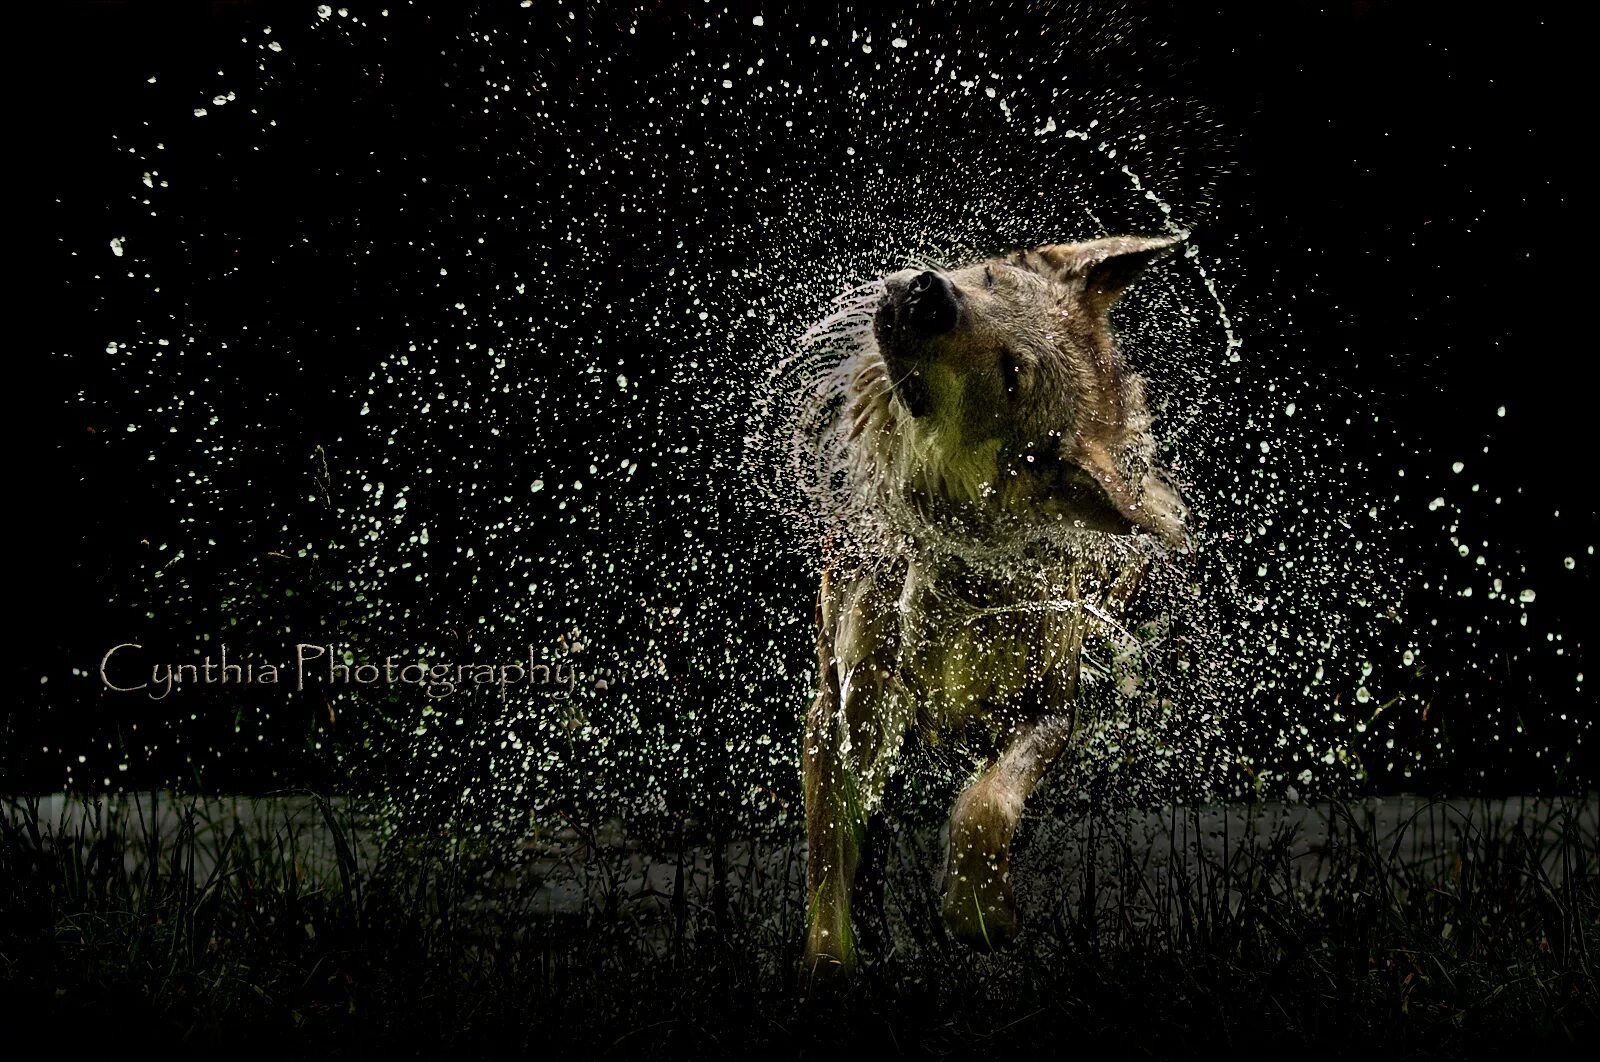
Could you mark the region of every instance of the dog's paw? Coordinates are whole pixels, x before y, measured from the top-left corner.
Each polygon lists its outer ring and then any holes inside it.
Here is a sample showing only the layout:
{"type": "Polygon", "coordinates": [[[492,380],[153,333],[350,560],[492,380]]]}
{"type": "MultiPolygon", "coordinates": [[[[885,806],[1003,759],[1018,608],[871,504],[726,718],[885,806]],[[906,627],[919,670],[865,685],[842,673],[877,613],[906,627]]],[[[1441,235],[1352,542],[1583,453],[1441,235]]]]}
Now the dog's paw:
{"type": "Polygon", "coordinates": [[[840,954],[808,951],[802,961],[797,980],[799,989],[808,996],[823,998],[848,988],[857,981],[858,969],[853,953],[840,954]]]}
{"type": "Polygon", "coordinates": [[[997,871],[983,866],[975,876],[958,872],[952,875],[945,890],[941,913],[947,929],[957,940],[980,951],[995,951],[1007,946],[1014,940],[1019,927],[1016,909],[1009,885],[997,871]]]}

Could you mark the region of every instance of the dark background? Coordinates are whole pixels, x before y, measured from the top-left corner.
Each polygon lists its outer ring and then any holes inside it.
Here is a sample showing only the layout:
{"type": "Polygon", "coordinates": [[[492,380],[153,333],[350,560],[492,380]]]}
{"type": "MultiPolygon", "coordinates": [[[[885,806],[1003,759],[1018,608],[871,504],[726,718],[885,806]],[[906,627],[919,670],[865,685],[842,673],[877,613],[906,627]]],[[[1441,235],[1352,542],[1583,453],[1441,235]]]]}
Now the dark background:
{"type": "MultiPolygon", "coordinates": [[[[231,616],[263,635],[337,629],[349,610],[360,543],[334,505],[299,504],[336,490],[374,371],[421,332],[442,387],[463,395],[483,381],[459,354],[473,330],[447,307],[498,290],[491,315],[583,336],[632,336],[625,370],[635,378],[659,369],[643,407],[577,401],[589,379],[548,353],[513,363],[529,389],[575,399],[534,423],[509,418],[492,450],[468,438],[415,488],[410,509],[438,513],[433,556],[473,542],[484,513],[451,519],[461,496],[439,482],[462,467],[521,475],[519,441],[540,441],[546,480],[583,476],[588,456],[549,452],[565,436],[626,455],[628,442],[650,437],[699,442],[599,505],[532,521],[525,532],[551,555],[627,555],[627,591],[602,600],[552,575],[550,599],[530,605],[552,630],[580,622],[601,641],[630,646],[654,638],[667,664],[657,686],[638,693],[643,732],[651,699],[677,698],[661,725],[688,741],[713,738],[695,718],[693,675],[710,645],[731,644],[778,613],[803,621],[809,605],[804,564],[781,561],[707,588],[682,578],[686,549],[707,566],[762,553],[771,530],[742,518],[718,478],[735,475],[717,455],[732,438],[701,399],[706,376],[678,371],[706,337],[660,330],[649,298],[666,269],[754,268],[769,250],[731,236],[795,206],[736,184],[774,163],[827,180],[828,154],[774,141],[730,111],[660,141],[672,162],[609,173],[586,203],[548,177],[592,141],[647,131],[647,88],[754,55],[819,88],[815,129],[871,127],[877,113],[849,112],[811,38],[877,25],[881,43],[895,14],[873,5],[393,5],[381,34],[313,34],[313,5],[60,3],[17,43],[30,67],[14,108],[32,145],[12,161],[26,188],[24,227],[38,226],[42,243],[23,265],[38,296],[15,306],[27,324],[14,364],[16,637],[0,789],[196,784],[215,790],[337,783],[352,762],[392,764],[405,739],[306,700],[250,700],[218,712],[108,700],[87,676],[116,641],[144,640],[153,659],[192,659],[195,632],[231,616]],[[206,446],[201,400],[230,413],[209,505],[186,511],[172,471],[206,446]],[[485,106],[476,64],[483,54],[535,65],[548,86],[536,103],[485,106]],[[191,118],[212,90],[248,84],[261,24],[294,60],[252,98],[191,118]],[[602,254],[610,285],[590,301],[584,281],[517,300],[530,258],[565,253],[543,275],[583,278],[602,254]],[[169,595],[158,545],[185,536],[210,541],[206,572],[169,595]],[[183,182],[155,219],[136,209],[149,141],[162,141],[161,168],[183,182]],[[456,220],[488,241],[446,275],[429,238],[456,220]],[[197,335],[196,352],[134,357],[105,349],[118,336],[197,335]],[[471,34],[495,30],[512,43],[474,51],[471,34]],[[660,620],[657,607],[676,600],[695,623],[660,620]],[[541,124],[530,112],[565,108],[562,124],[541,124]],[[112,235],[128,236],[129,255],[109,257],[112,235]],[[342,542],[306,559],[293,547],[342,542]],[[247,103],[277,125],[237,117],[247,103]]],[[[1508,7],[1490,20],[1442,4],[1130,4],[1118,17],[1094,16],[1135,42],[1092,61],[1036,64],[1040,28],[1095,20],[1074,10],[958,4],[912,9],[919,38],[988,54],[995,68],[1107,86],[1149,105],[1173,146],[1171,182],[1195,208],[1205,254],[1221,263],[1224,288],[1249,352],[1239,389],[1268,378],[1296,378],[1321,397],[1330,424],[1348,420],[1350,487],[1392,506],[1386,544],[1426,641],[1427,672],[1392,679],[1414,717],[1395,733],[1426,755],[1406,774],[1373,768],[1365,783],[1376,789],[1571,789],[1594,782],[1581,739],[1594,701],[1572,675],[1584,670],[1595,536],[1588,360],[1578,326],[1587,218],[1577,144],[1591,124],[1579,108],[1586,57],[1575,15],[1508,7]],[[1475,555],[1538,592],[1529,624],[1456,591],[1475,555]],[[1448,490],[1473,557],[1460,558],[1428,500],[1448,490]]],[[[402,642],[461,639],[484,609],[473,583],[435,579],[382,619],[385,635],[402,642]]],[[[774,704],[773,734],[792,739],[794,691],[810,662],[802,621],[781,627],[775,651],[786,663],[753,679],[752,701],[774,704]]],[[[883,144],[891,191],[939,154],[938,142],[883,144]]],[[[792,261],[829,258],[831,218],[789,229],[792,261]]],[[[731,336],[713,370],[767,357],[771,343],[731,336]]],[[[781,332],[803,326],[817,303],[775,293],[781,332]]],[[[870,208],[914,225],[917,199],[888,197],[870,208]]],[[[918,108],[922,94],[910,83],[872,102],[918,108]]],[[[1049,233],[1012,233],[1000,218],[989,235],[996,248],[1049,233]]]]}

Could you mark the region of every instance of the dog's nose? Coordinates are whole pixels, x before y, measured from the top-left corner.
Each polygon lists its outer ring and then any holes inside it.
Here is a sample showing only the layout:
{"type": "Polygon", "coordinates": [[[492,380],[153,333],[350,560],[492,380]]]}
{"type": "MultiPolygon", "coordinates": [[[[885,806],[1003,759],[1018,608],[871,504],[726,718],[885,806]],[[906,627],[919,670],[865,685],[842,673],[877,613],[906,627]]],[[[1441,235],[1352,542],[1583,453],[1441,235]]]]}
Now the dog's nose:
{"type": "Polygon", "coordinates": [[[907,327],[928,334],[944,333],[955,327],[959,314],[958,292],[946,276],[934,270],[927,270],[913,276],[906,284],[898,300],[899,317],[907,327]]]}

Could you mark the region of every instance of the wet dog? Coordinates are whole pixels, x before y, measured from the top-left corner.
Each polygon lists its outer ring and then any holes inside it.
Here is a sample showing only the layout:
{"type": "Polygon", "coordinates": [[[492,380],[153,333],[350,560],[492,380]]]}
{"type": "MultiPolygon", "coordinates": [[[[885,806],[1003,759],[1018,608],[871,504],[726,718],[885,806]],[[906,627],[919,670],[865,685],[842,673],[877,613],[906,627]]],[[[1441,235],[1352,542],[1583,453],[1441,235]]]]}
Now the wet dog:
{"type": "Polygon", "coordinates": [[[834,516],[816,610],[819,689],[805,720],[802,750],[810,899],[805,962],[809,974],[849,972],[857,960],[850,901],[868,826],[909,730],[933,741],[972,735],[990,752],[951,811],[942,914],[952,935],[979,948],[997,948],[1015,936],[1018,922],[1009,874],[1009,848],[1026,799],[1073,737],[1084,638],[1122,614],[1155,551],[1187,547],[1186,509],[1157,464],[1142,379],[1128,369],[1112,334],[1108,312],[1142,270],[1179,243],[1179,239],[1118,237],[1033,248],[952,270],[906,269],[865,290],[824,332],[850,333],[831,377],[836,386],[819,389],[813,455],[823,464],[834,516]]]}

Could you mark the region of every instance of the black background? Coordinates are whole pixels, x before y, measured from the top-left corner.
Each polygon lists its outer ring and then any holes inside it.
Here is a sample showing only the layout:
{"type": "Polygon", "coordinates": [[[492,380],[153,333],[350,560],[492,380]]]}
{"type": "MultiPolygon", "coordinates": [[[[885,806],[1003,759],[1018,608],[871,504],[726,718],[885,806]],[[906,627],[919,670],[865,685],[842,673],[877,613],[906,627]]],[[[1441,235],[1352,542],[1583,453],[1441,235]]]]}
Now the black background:
{"type": "MultiPolygon", "coordinates": [[[[172,521],[169,498],[133,449],[105,444],[120,412],[146,404],[139,377],[104,350],[109,336],[174,307],[235,344],[223,371],[171,382],[214,389],[214,402],[242,411],[228,492],[304,493],[316,446],[349,430],[376,358],[418,323],[414,292],[436,269],[415,216],[457,209],[374,175],[406,168],[465,195],[504,176],[505,158],[483,146],[525,133],[512,108],[473,114],[468,93],[442,88],[461,76],[459,50],[438,46],[486,23],[548,17],[549,45],[534,42],[553,88],[603,108],[610,88],[593,56],[626,47],[625,68],[659,72],[690,49],[738,51],[754,11],[793,49],[770,48],[805,75],[806,37],[891,16],[837,5],[730,4],[726,18],[694,4],[605,5],[583,12],[575,44],[560,34],[561,11],[439,4],[422,11],[395,1],[382,47],[351,48],[296,67],[304,81],[279,97],[281,129],[266,152],[254,131],[183,137],[177,123],[212,78],[219,53],[269,20],[292,51],[312,6],[253,3],[56,3],[16,46],[31,69],[12,106],[32,144],[11,161],[23,189],[23,227],[40,226],[41,245],[18,263],[40,295],[14,305],[22,336],[13,357],[13,614],[19,623],[1,783],[8,790],[98,784],[100,770],[70,774],[79,747],[111,756],[128,714],[69,673],[93,668],[103,648],[134,635],[180,645],[183,623],[151,631],[135,587],[151,567],[148,542],[172,521]],[[162,301],[117,280],[104,254],[107,235],[128,230],[128,183],[143,165],[118,150],[137,136],[159,139],[171,121],[168,167],[190,179],[181,208],[132,238],[172,241],[159,261],[162,301]]],[[[1374,417],[1381,426],[1351,436],[1375,497],[1401,496],[1415,523],[1393,527],[1392,551],[1418,582],[1452,561],[1425,504],[1464,459],[1487,501],[1471,520],[1471,534],[1526,565],[1542,629],[1563,632],[1564,659],[1531,658],[1527,631],[1478,623],[1482,602],[1437,594],[1436,711],[1454,713],[1449,754],[1428,777],[1378,779],[1380,788],[1538,788],[1590,780],[1586,754],[1563,773],[1495,744],[1512,723],[1486,706],[1515,704],[1533,747],[1572,740],[1561,714],[1589,718],[1593,699],[1572,689],[1590,629],[1595,518],[1585,246],[1591,225],[1578,149],[1592,123],[1580,111],[1588,56],[1575,16],[1522,4],[1483,18],[1449,5],[1291,2],[1258,5],[1131,4],[1124,15],[1149,46],[1138,65],[1097,72],[1152,98],[1198,101],[1208,115],[1191,154],[1209,165],[1210,205],[1197,236],[1217,260],[1249,349],[1270,351],[1272,373],[1312,380],[1353,418],[1374,417]]],[[[187,782],[241,789],[323,777],[297,717],[255,749],[230,751],[226,726],[139,760],[117,783],[187,782]]],[[[632,222],[599,234],[643,285],[673,259],[666,228],[691,230],[708,244],[750,222],[751,197],[722,202],[686,177],[682,185],[641,180],[632,222]]],[[[1024,29],[1066,14],[952,3],[917,11],[918,32],[1005,54],[1024,29]]],[[[444,291],[506,283],[521,240],[562,218],[568,203],[532,190],[518,214],[488,219],[495,239],[471,271],[452,270],[444,291]]],[[[286,578],[260,558],[268,531],[233,505],[208,526],[220,554],[263,584],[286,578]]],[[[417,601],[431,626],[449,630],[475,611],[474,601],[417,601]]],[[[761,587],[741,587],[723,603],[732,628],[771,604],[761,587]]],[[[338,604],[301,597],[275,614],[281,624],[315,626],[338,604]]],[[[767,147],[732,126],[712,131],[754,172],[767,147]]],[[[644,553],[674,548],[672,507],[655,507],[644,553]]],[[[735,553],[761,534],[731,517],[708,522],[735,553]]],[[[571,329],[615,327],[609,313],[571,306],[571,329]]],[[[691,484],[712,473],[707,458],[691,453],[674,472],[691,484]]],[[[635,365],[679,356],[667,348],[630,353],[635,365]]],[[[688,401],[674,416],[691,425],[702,414],[688,401]]],[[[571,432],[596,435],[575,412],[571,432]]],[[[772,598],[796,595],[778,579],[772,598]]]]}

